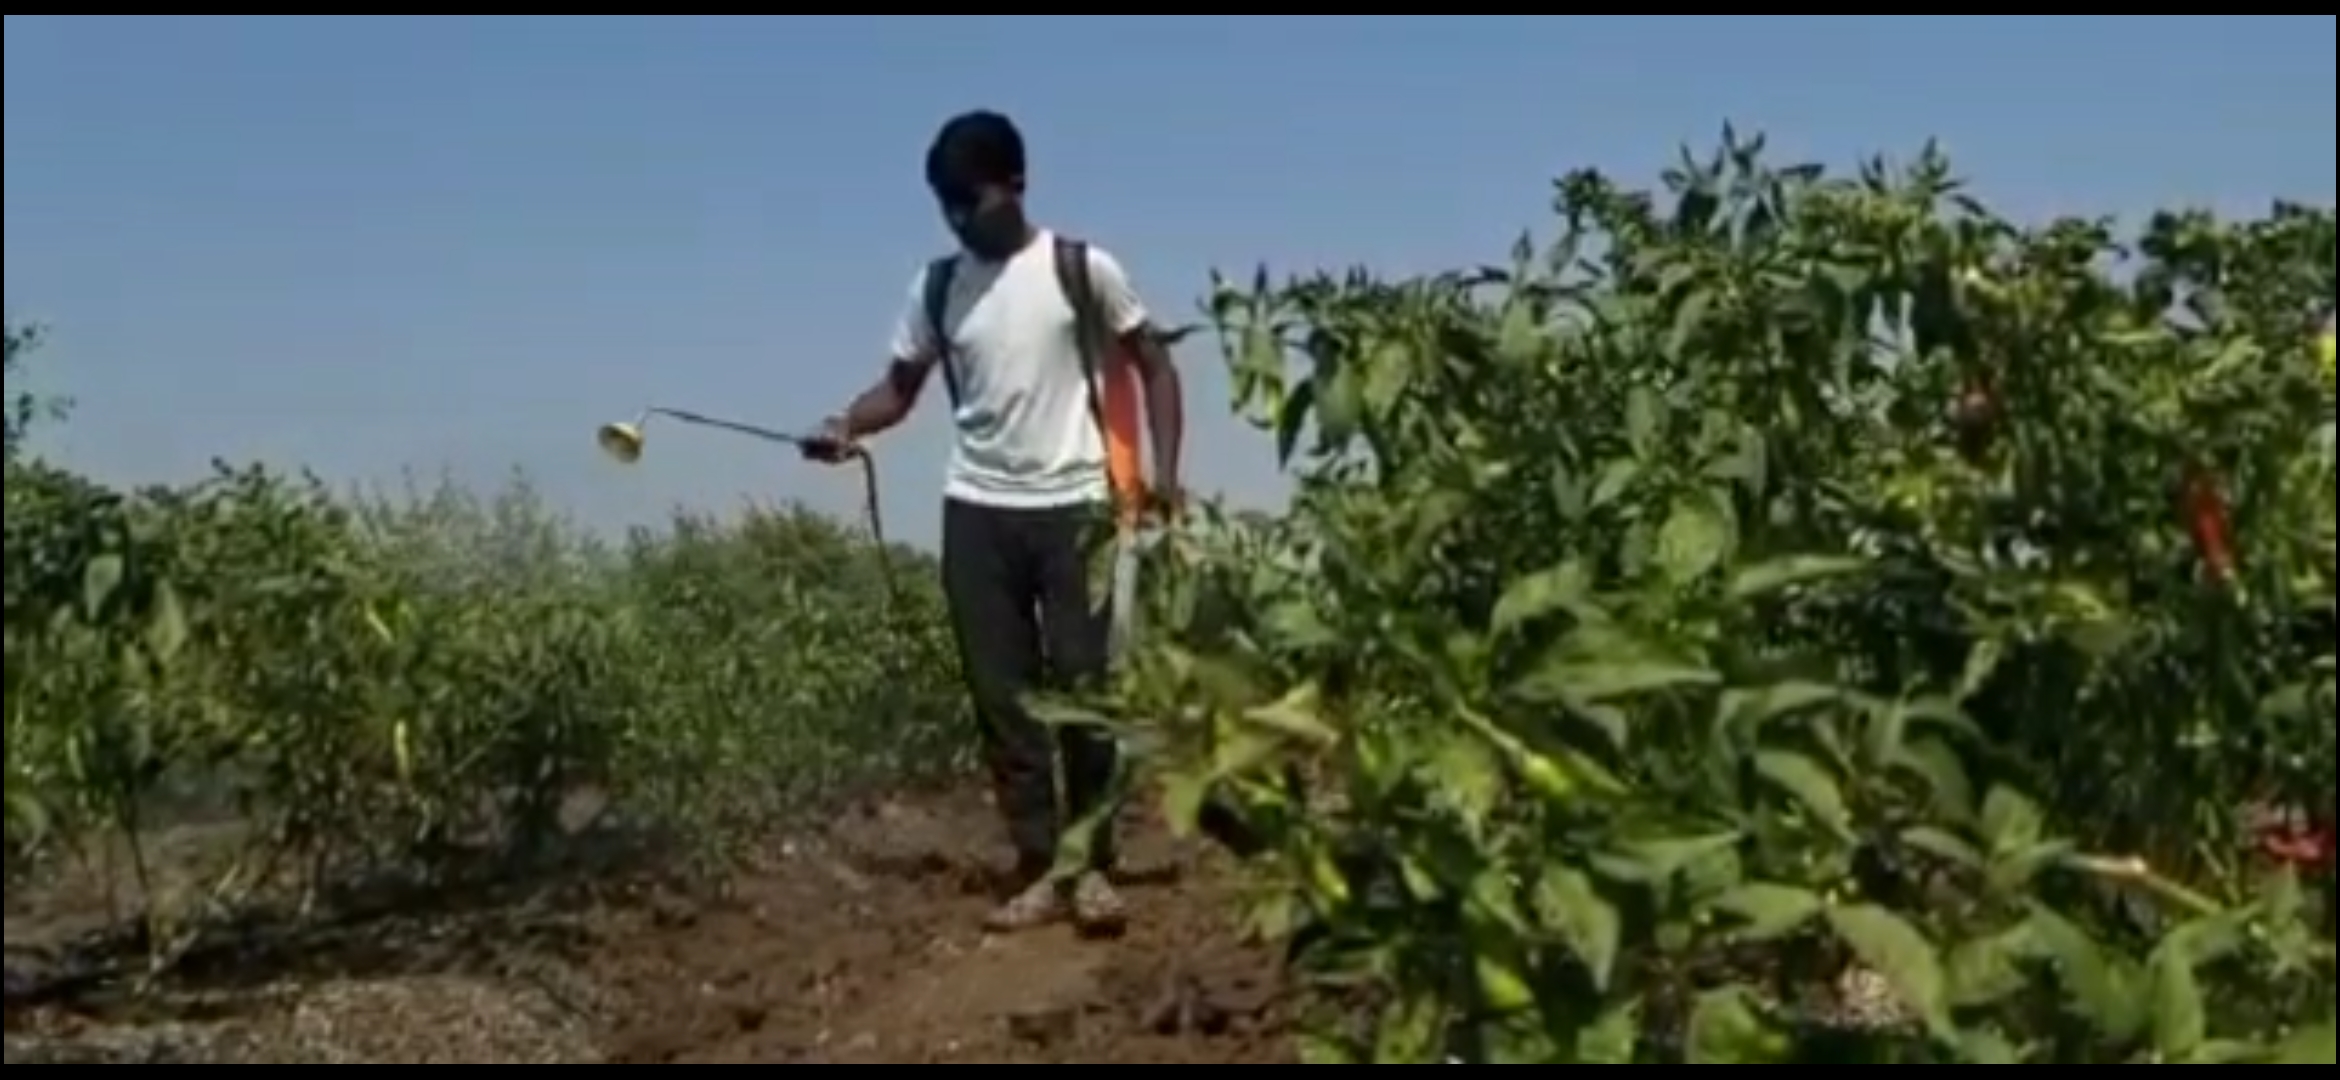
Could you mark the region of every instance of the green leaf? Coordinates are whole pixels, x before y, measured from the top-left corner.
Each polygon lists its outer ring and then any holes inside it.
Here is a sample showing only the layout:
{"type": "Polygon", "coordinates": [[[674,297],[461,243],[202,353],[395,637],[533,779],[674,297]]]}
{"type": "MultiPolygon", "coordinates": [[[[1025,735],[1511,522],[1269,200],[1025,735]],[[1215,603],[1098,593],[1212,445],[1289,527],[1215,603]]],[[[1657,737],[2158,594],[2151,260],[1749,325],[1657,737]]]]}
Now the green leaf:
{"type": "Polygon", "coordinates": [[[92,557],[82,570],[82,605],[84,617],[93,621],[98,618],[124,584],[127,576],[126,560],[121,554],[107,553],[92,557]]]}
{"type": "Polygon", "coordinates": [[[1576,1064],[1633,1064],[1635,1060],[1642,1032],[1642,1007],[1638,1000],[1629,1000],[1608,1005],[1595,1020],[1579,1031],[1576,1041],[1576,1064]]]}
{"type": "Polygon", "coordinates": [[[1298,1041],[1297,1053],[1303,1064],[1353,1064],[1374,1062],[1359,1060],[1361,1055],[1345,1042],[1317,1035],[1303,1035],[1298,1041]]]}
{"type": "Polygon", "coordinates": [[[1729,987],[1702,994],[1695,1004],[1686,1031],[1685,1064],[1791,1064],[1793,1043],[1789,1035],[1763,1015],[1751,993],[1742,987],[1729,987]]]}
{"type": "Polygon", "coordinates": [[[1740,920],[1743,924],[1736,931],[1739,936],[1754,942],[1771,942],[1791,935],[1813,920],[1825,906],[1822,898],[1811,890],[1789,885],[1755,882],[1742,885],[1725,894],[1715,902],[1715,908],[1740,920]]]}
{"type": "Polygon", "coordinates": [[[1718,294],[1714,288],[1693,286],[1674,311],[1666,345],[1666,355],[1678,363],[1689,358],[1691,348],[1706,326],[1706,321],[1716,302],[1718,294]]]}
{"type": "Polygon", "coordinates": [[[1542,357],[1551,344],[1534,304],[1524,299],[1515,299],[1505,307],[1499,328],[1496,352],[1499,361],[1508,366],[1531,364],[1542,357]]]}
{"type": "Polygon", "coordinates": [[[1746,734],[1759,734],[1761,728],[1776,720],[1820,705],[1844,700],[1845,692],[1842,688],[1816,682],[1787,681],[1755,688],[1734,688],[1724,694],[1718,708],[1730,726],[1746,734]]]}
{"type": "Polygon", "coordinates": [[[1281,375],[1286,367],[1284,348],[1270,323],[1264,320],[1254,322],[1244,328],[1240,336],[1241,352],[1236,366],[1246,374],[1262,377],[1273,377],[1281,375]]]}
{"type": "Polygon", "coordinates": [[[1741,601],[1752,600],[1791,588],[1854,575],[1865,571],[1870,564],[1866,560],[1848,557],[1806,555],[1781,558],[1741,569],[1735,574],[1729,587],[1730,598],[1741,601]]]}
{"type": "Polygon", "coordinates": [[[1370,1064],[1442,1064],[1445,1007],[1436,994],[1417,991],[1406,995],[1383,1009],[1375,1028],[1375,1043],[1370,1064]]]}
{"type": "Polygon", "coordinates": [[[1830,909],[1827,919],[1835,932],[1865,966],[1884,978],[1908,1008],[1940,1035],[1951,1030],[1947,979],[1940,953],[1916,927],[1898,915],[1878,905],[1864,904],[1830,909]]]}
{"type": "Polygon", "coordinates": [[[1986,859],[1983,853],[1964,840],[1943,830],[1927,826],[1914,826],[1901,833],[1901,840],[1912,849],[1931,855],[1963,870],[1978,871],[1985,867],[1986,859]]]}
{"type": "Polygon", "coordinates": [[[1589,596],[1591,583],[1589,570],[1581,561],[1572,559],[1559,565],[1533,573],[1511,584],[1500,599],[1491,618],[1490,633],[1502,635],[1529,623],[1572,608],[1585,602],[1589,596]]]}
{"type": "MultiPolygon", "coordinates": [[[[2228,960],[2249,946],[2252,937],[2247,931],[2249,912],[2245,909],[2227,909],[2196,916],[2167,932],[2157,950],[2181,958],[2183,962],[2197,969],[2228,960]]],[[[2263,895],[2271,900],[2275,894],[2271,891],[2263,895]]]]}
{"type": "Polygon", "coordinates": [[[1676,690],[1711,687],[1720,684],[1720,676],[1711,669],[1656,660],[1623,660],[1615,661],[1554,659],[1530,673],[1513,688],[1525,701],[1598,703],[1645,696],[1676,690]]]}
{"type": "Polygon", "coordinates": [[[1320,688],[1312,682],[1294,688],[1275,702],[1247,710],[1243,714],[1246,720],[1300,741],[1319,746],[1330,745],[1338,741],[1339,735],[1320,715],[1322,705],[1320,688]]]}
{"type": "Polygon", "coordinates": [[[2336,1063],[2335,1036],[2336,1024],[2331,1021],[2298,1031],[2284,1041],[2272,1063],[2283,1064],[2314,1064],[2331,1065],[2336,1063]]]}
{"type": "Polygon", "coordinates": [[[1497,865],[1487,863],[1466,851],[1458,844],[1437,844],[1454,847],[1452,854],[1433,860],[1445,864],[1456,872],[1469,874],[1464,893],[1468,920],[1482,935],[1499,931],[1507,941],[1529,933],[1530,921],[1521,906],[1517,876],[1497,865]],[[1475,874],[1465,870],[1473,864],[1478,864],[1475,874]]]}
{"type": "Polygon", "coordinates": [[[2012,930],[1960,942],[1949,951],[1945,964],[1948,1000],[1957,1008],[1971,1008],[1995,1004],[2019,992],[2027,985],[2026,976],[2020,965],[2025,953],[2024,929],[2020,925],[2012,930]]]}
{"type": "Polygon", "coordinates": [[[1946,696],[1917,695],[1896,703],[1900,721],[1908,732],[1924,731],[1932,735],[1945,735],[1975,742],[1986,742],[1988,737],[1956,701],[1946,696]]]}
{"type": "Polygon", "coordinates": [[[1645,385],[1633,387],[1628,397],[1626,423],[1628,441],[1639,458],[1647,459],[1655,456],[1663,431],[1663,406],[1657,391],[1645,385]]]}
{"type": "Polygon", "coordinates": [[[1598,989],[1604,992],[1609,988],[1621,945],[1623,925],[1619,911],[1600,892],[1588,874],[1568,867],[1550,867],[1540,876],[1534,895],[1538,921],[1561,937],[1585,968],[1598,989]]]}
{"type": "Polygon", "coordinates": [[[1383,342],[1370,353],[1362,391],[1363,403],[1368,415],[1377,418],[1388,415],[1406,395],[1417,369],[1413,350],[1406,340],[1394,338],[1383,342]]]}
{"type": "Polygon", "coordinates": [[[1730,482],[1747,496],[1759,499],[1766,493],[1769,476],[1768,446],[1759,432],[1742,430],[1729,454],[1712,462],[1704,472],[1709,478],[1730,482]]]}
{"type": "Polygon", "coordinates": [[[1675,505],[1658,534],[1657,563],[1659,572],[1674,585],[1686,585],[1705,577],[1728,558],[1733,541],[1733,522],[1713,498],[1687,498],[1675,505]]]}
{"type": "Polygon", "coordinates": [[[1719,848],[1704,854],[1684,866],[1675,885],[1674,898],[1695,910],[1707,908],[1717,899],[1747,880],[1746,868],[1737,846],[1719,848]]]}
{"type": "Polygon", "coordinates": [[[1957,1040],[1959,1063],[1984,1064],[2015,1064],[2026,1063],[2020,1048],[2002,1033],[1990,1030],[1970,1030],[1960,1034],[1957,1040]]]}
{"type": "Polygon", "coordinates": [[[1326,367],[1320,367],[1307,382],[1313,389],[1319,452],[1329,454],[1342,450],[1359,434],[1365,421],[1363,396],[1362,375],[1355,363],[1339,363],[1326,367]]]}
{"type": "Polygon", "coordinates": [[[1111,718],[1094,707],[1092,703],[1060,694],[1034,692],[1024,696],[1022,704],[1030,715],[1044,725],[1051,727],[1072,728],[1107,728],[1111,726],[1111,718]]]}
{"type": "Polygon", "coordinates": [[[1515,949],[1508,946],[1497,947],[1492,942],[1477,942],[1473,948],[1472,963],[1478,994],[1477,1006],[1498,1013],[1526,1012],[1537,1005],[1535,988],[1515,949]]]}
{"type": "Polygon", "coordinates": [[[2149,966],[2152,983],[2151,1023],[2155,1048],[2163,1057],[2172,1059],[2190,1057],[2208,1036],[2208,1017],[2203,991],[2190,958],[2180,949],[2165,947],[2157,951],[2149,966]]]}
{"type": "Polygon", "coordinates": [[[1258,633],[1262,641],[1287,652],[1299,652],[1338,646],[1343,640],[1339,633],[1326,624],[1316,606],[1304,597],[1284,597],[1267,602],[1258,616],[1258,633]]]}
{"type": "Polygon", "coordinates": [[[1864,719],[1861,758],[1855,767],[1861,769],[1887,767],[1902,758],[1911,712],[1906,702],[1870,700],[1862,711],[1864,719]]]}
{"type": "Polygon", "coordinates": [[[2035,907],[2025,921],[2027,932],[2021,940],[2029,945],[2032,956],[2051,965],[2076,1011],[2110,1042],[2125,1042],[2141,1034],[2150,1020],[2138,994],[2131,992],[2136,983],[2133,970],[2108,953],[2091,935],[2069,920],[2042,907],[2035,907]]]}
{"type": "Polygon", "coordinates": [[[1974,788],[1961,755],[1945,741],[1937,738],[1905,738],[1897,766],[1921,780],[1937,815],[1952,822],[1968,822],[1977,812],[1974,788]]]}
{"type": "Polygon", "coordinates": [[[2205,1064],[2274,1063],[2263,1059],[2268,1056],[2265,1044],[2247,1040],[2225,1039],[2211,1039],[2202,1043],[2188,1057],[2184,1064],[2205,1064]]]}
{"type": "Polygon", "coordinates": [[[45,806],[29,792],[8,790],[5,794],[7,826],[12,837],[28,843],[36,844],[46,838],[52,827],[51,818],[45,806]]]}
{"type": "Polygon", "coordinates": [[[1978,693],[1998,670],[2004,659],[2005,647],[2003,642],[1994,638],[1978,641],[1970,652],[1959,679],[1954,697],[1960,703],[1965,704],[1978,693]]]}
{"type": "Polygon", "coordinates": [[[1612,461],[1602,470],[1586,508],[1593,510],[1605,509],[1623,498],[1640,478],[1643,466],[1637,461],[1627,458],[1612,461]]]}
{"type": "Polygon", "coordinates": [[[1564,522],[1572,525],[1581,522],[1589,507],[1590,488],[1583,478],[1565,468],[1554,468],[1551,484],[1551,495],[1554,506],[1564,522]]]}
{"type": "Polygon", "coordinates": [[[1742,836],[1736,831],[1699,836],[1634,840],[1622,844],[1616,856],[1599,860],[1602,871],[1620,881],[1654,883],[1671,879],[1693,864],[1718,852],[1726,851],[1738,844],[1742,836]]]}
{"type": "Polygon", "coordinates": [[[1505,777],[1503,760],[1491,744],[1466,729],[1445,729],[1434,747],[1427,747],[1424,771],[1434,802],[1457,813],[1475,838],[1483,835],[1485,822],[1501,803],[1505,777]]]}
{"type": "Polygon", "coordinates": [[[1839,783],[1830,771],[1810,756],[1796,752],[1771,750],[1758,753],[1755,760],[1756,772],[1808,811],[1825,827],[1841,833],[1850,829],[1850,811],[1839,783]]]}
{"type": "Polygon", "coordinates": [[[1212,776],[1204,770],[1176,771],[1162,780],[1160,802],[1167,827],[1175,838],[1188,839],[1196,834],[1203,809],[1213,786],[1212,776]]]}
{"type": "Polygon", "coordinates": [[[173,660],[187,644],[191,635],[187,617],[178,592],[167,580],[155,582],[154,598],[146,630],[146,647],[155,662],[166,664],[173,660]]]}
{"type": "Polygon", "coordinates": [[[1981,831],[1993,855],[2003,857],[2027,853],[2039,845],[2044,837],[2045,817],[2037,804],[2022,794],[2004,786],[1992,788],[1985,799],[1982,811],[1981,831]]]}

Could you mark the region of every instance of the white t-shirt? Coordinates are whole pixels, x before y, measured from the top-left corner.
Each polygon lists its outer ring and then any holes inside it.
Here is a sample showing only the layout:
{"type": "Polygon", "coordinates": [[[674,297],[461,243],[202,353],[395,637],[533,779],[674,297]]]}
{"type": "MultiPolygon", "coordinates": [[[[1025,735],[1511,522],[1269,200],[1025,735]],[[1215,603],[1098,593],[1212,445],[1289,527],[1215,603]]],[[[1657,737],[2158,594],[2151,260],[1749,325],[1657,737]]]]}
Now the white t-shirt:
{"type": "MultiPolygon", "coordinates": [[[[1062,289],[1055,268],[1055,237],[1045,232],[1005,262],[991,263],[959,254],[942,320],[949,348],[941,349],[925,306],[925,268],[913,277],[908,304],[895,332],[891,354],[899,361],[922,362],[942,353],[955,369],[961,395],[954,419],[954,443],[945,483],[945,497],[978,505],[1016,509],[1040,509],[1105,501],[1109,496],[1105,447],[1092,408],[1071,302],[1062,289]]],[[[1107,329],[1117,337],[1138,329],[1150,319],[1120,263],[1105,251],[1089,245],[1090,278],[1107,329]]]]}

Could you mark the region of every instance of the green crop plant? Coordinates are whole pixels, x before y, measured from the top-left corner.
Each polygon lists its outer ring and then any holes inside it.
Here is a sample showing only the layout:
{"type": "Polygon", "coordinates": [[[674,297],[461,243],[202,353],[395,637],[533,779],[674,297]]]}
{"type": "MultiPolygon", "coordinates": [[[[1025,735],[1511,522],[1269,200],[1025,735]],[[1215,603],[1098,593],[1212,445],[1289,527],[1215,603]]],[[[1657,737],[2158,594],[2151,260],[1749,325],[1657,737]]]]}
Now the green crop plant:
{"type": "Polygon", "coordinates": [[[260,905],[314,910],[336,904],[361,883],[405,883],[431,891],[459,875],[527,873],[550,865],[586,833],[709,864],[838,791],[932,773],[961,763],[964,733],[956,675],[941,664],[939,602],[925,557],[897,551],[904,594],[885,587],[870,542],[855,530],[798,508],[753,509],[726,520],[686,515],[658,533],[599,538],[552,514],[523,484],[486,499],[447,485],[361,499],[263,468],[225,466],[196,483],[122,492],[16,449],[11,428],[6,548],[7,845],[11,887],[79,865],[106,882],[149,965],[159,970],[260,905]],[[191,825],[217,825],[192,852],[179,839],[191,825]]]}
{"type": "Polygon", "coordinates": [[[1157,549],[1146,639],[1090,719],[1124,726],[1174,823],[1232,813],[1264,841],[1252,925],[1286,944],[1315,1005],[1311,1063],[2321,1063],[2333,1061],[2330,870],[2281,871],[2250,859],[2244,809],[2266,800],[2329,817],[2332,788],[2331,475],[2308,463],[2329,410],[2306,327],[2332,296],[2332,212],[2290,206],[2245,223],[2172,212],[2125,236],[2108,220],[2021,225],[1991,213],[1934,152],[1844,176],[1766,162],[1757,141],[1733,138],[1640,192],[1587,172],[1556,183],[1557,238],[1489,269],[1392,282],[1363,273],[1223,284],[1214,305],[1241,413],[1273,436],[1298,490],[1274,522],[1202,521],[1157,549]]]}

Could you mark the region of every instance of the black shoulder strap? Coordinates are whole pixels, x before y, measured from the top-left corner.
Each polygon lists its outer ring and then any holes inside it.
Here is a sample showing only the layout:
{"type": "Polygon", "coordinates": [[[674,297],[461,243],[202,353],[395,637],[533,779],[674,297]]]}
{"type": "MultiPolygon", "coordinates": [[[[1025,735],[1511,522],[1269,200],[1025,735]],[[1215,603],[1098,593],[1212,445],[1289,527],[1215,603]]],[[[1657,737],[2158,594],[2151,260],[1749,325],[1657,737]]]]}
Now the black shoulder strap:
{"type": "Polygon", "coordinates": [[[1088,246],[1080,241],[1059,236],[1054,243],[1055,270],[1060,286],[1074,313],[1076,339],[1093,419],[1103,432],[1105,424],[1100,377],[1108,334],[1092,277],[1088,246]]]}
{"type": "Polygon", "coordinates": [[[949,297],[958,262],[957,257],[947,256],[933,260],[928,266],[922,283],[924,312],[939,354],[937,361],[941,368],[949,398],[954,409],[961,403],[962,393],[946,320],[949,297]]]}

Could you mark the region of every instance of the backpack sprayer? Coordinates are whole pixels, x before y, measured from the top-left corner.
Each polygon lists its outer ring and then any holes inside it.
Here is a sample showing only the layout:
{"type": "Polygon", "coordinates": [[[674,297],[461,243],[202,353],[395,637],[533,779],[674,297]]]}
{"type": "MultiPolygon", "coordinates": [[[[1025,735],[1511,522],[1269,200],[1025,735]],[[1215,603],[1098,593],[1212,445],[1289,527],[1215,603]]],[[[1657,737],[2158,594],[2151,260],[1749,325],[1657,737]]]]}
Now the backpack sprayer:
{"type": "MultiPolygon", "coordinates": [[[[623,465],[639,463],[646,445],[645,429],[653,419],[666,419],[693,426],[723,431],[793,448],[808,453],[834,444],[832,439],[780,430],[669,407],[647,406],[632,421],[605,423],[597,433],[597,443],[607,455],[623,465]]],[[[847,448],[850,458],[858,464],[863,482],[863,513],[875,545],[882,583],[888,594],[889,602],[897,614],[905,611],[904,598],[885,534],[876,461],[865,448],[847,448]]]]}

